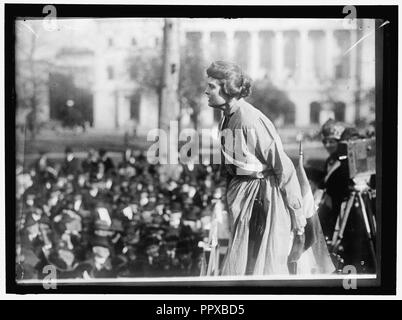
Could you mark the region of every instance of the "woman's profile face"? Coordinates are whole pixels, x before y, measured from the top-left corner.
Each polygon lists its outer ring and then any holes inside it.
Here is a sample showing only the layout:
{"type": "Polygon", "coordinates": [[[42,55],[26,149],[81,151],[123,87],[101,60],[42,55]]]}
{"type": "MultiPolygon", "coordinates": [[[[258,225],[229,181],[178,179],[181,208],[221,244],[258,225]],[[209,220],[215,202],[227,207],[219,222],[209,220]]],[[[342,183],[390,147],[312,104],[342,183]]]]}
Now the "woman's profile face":
{"type": "Polygon", "coordinates": [[[221,87],[218,80],[210,77],[208,77],[207,82],[207,86],[205,92],[208,98],[208,105],[211,107],[223,107],[221,106],[227,102],[227,101],[222,95],[221,91],[221,87]]]}

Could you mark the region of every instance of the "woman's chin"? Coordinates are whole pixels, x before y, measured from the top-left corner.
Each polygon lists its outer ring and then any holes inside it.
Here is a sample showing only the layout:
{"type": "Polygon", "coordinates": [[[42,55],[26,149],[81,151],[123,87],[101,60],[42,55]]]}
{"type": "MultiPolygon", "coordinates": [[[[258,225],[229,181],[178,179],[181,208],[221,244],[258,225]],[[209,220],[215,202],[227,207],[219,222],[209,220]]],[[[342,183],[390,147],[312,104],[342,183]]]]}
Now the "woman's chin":
{"type": "Polygon", "coordinates": [[[222,110],[222,106],[214,104],[212,104],[209,102],[208,101],[208,106],[212,108],[222,110]]]}

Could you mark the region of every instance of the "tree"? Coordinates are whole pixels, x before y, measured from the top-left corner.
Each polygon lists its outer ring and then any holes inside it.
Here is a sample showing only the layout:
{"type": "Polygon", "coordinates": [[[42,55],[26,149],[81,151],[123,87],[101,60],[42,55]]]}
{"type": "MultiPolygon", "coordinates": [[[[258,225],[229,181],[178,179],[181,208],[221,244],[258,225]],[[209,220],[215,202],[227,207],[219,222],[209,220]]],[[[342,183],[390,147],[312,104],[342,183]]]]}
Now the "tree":
{"type": "Polygon", "coordinates": [[[55,72],[53,72],[49,75],[49,79],[52,84],[49,89],[50,113],[52,119],[56,119],[61,121],[63,126],[72,128],[76,126],[80,126],[84,127],[84,123],[87,121],[92,125],[93,120],[91,104],[92,106],[92,94],[86,89],[76,87],[73,80],[73,76],[55,72]],[[68,103],[72,104],[69,107],[68,103]]]}
{"type": "Polygon", "coordinates": [[[194,125],[195,130],[198,130],[199,117],[201,109],[201,96],[205,88],[205,73],[204,62],[202,54],[202,49],[199,41],[194,41],[182,49],[180,76],[179,89],[181,108],[191,108],[191,119],[194,125]]]}
{"type": "Polygon", "coordinates": [[[277,120],[281,117],[283,117],[287,123],[292,123],[295,107],[293,102],[289,98],[287,94],[283,91],[277,88],[267,79],[263,79],[255,82],[253,86],[253,89],[251,94],[247,100],[256,107],[268,117],[273,121],[277,120]]]}
{"type": "Polygon", "coordinates": [[[50,65],[46,60],[38,57],[38,51],[45,47],[47,41],[45,36],[40,36],[40,25],[37,21],[16,21],[16,87],[17,109],[17,113],[27,113],[26,124],[31,134],[31,138],[35,139],[39,129],[40,121],[39,116],[41,103],[47,96],[48,92],[48,77],[50,65]]]}
{"type": "Polygon", "coordinates": [[[129,56],[128,60],[128,64],[130,72],[130,76],[132,80],[135,80],[142,89],[147,90],[154,91],[160,93],[161,85],[162,67],[161,54],[160,50],[152,48],[139,48],[129,56]]]}
{"type": "MultiPolygon", "coordinates": [[[[157,95],[158,99],[158,109],[160,110],[162,102],[162,65],[161,52],[160,48],[139,48],[129,55],[127,62],[128,67],[130,72],[130,78],[135,81],[140,89],[147,92],[151,92],[157,95]]],[[[137,94],[134,91],[133,94],[137,94]]]]}

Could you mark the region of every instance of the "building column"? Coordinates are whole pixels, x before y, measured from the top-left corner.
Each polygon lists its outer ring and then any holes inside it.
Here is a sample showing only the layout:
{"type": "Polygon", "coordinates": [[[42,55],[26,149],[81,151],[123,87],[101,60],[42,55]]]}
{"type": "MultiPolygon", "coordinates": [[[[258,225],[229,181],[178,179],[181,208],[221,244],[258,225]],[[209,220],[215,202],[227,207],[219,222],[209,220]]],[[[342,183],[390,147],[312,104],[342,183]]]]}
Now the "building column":
{"type": "Polygon", "coordinates": [[[310,123],[310,110],[311,96],[310,92],[309,92],[305,90],[301,90],[297,89],[298,90],[292,90],[288,92],[290,100],[294,102],[295,106],[295,126],[302,127],[308,126],[310,123]]]}
{"type": "Polygon", "coordinates": [[[228,31],[226,32],[225,32],[227,40],[227,46],[228,54],[227,56],[229,61],[234,62],[235,56],[235,32],[233,31],[228,31]]]}
{"type": "Polygon", "coordinates": [[[274,62],[275,66],[274,69],[275,77],[278,81],[280,83],[284,82],[283,81],[284,66],[283,63],[283,32],[281,31],[276,31],[275,34],[274,55],[274,62]]]}
{"type": "Polygon", "coordinates": [[[354,123],[354,122],[356,119],[356,109],[355,98],[353,94],[352,94],[349,99],[346,99],[345,104],[345,122],[348,123],[354,123]]]}
{"type": "Polygon", "coordinates": [[[119,126],[124,128],[130,119],[130,101],[128,96],[126,96],[124,92],[120,92],[119,95],[119,126]]]}
{"type": "Polygon", "coordinates": [[[334,36],[333,30],[326,30],[325,32],[326,52],[326,75],[328,79],[333,79],[335,75],[334,73],[335,61],[334,50],[336,46],[336,40],[334,36]]]}
{"type": "Polygon", "coordinates": [[[202,48],[203,52],[203,56],[204,60],[208,67],[211,62],[210,59],[210,32],[202,32],[201,41],[202,48]]]}
{"type": "Polygon", "coordinates": [[[256,79],[259,78],[260,72],[260,59],[259,40],[258,31],[252,31],[251,33],[250,64],[250,75],[252,79],[256,79]]]}
{"type": "Polygon", "coordinates": [[[300,65],[299,72],[300,70],[300,75],[299,79],[302,86],[310,85],[309,83],[312,79],[312,67],[311,63],[312,57],[312,52],[310,43],[308,35],[308,30],[301,30],[300,33],[300,65]]]}

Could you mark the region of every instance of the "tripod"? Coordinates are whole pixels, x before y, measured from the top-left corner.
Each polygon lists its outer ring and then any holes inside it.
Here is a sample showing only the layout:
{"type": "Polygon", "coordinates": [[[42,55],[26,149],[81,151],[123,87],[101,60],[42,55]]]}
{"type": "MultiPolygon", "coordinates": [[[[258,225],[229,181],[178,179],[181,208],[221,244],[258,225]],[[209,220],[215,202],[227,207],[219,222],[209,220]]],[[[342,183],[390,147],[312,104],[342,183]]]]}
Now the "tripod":
{"type": "Polygon", "coordinates": [[[375,245],[376,233],[376,222],[371,205],[372,204],[367,205],[365,200],[371,200],[372,191],[367,183],[369,177],[365,176],[366,177],[354,178],[355,183],[351,192],[347,200],[342,203],[340,212],[337,219],[332,240],[332,253],[337,254],[344,237],[344,232],[350,216],[353,205],[354,205],[356,211],[354,213],[359,215],[363,219],[365,232],[368,241],[370,254],[375,270],[377,270],[377,265],[375,245]]]}

